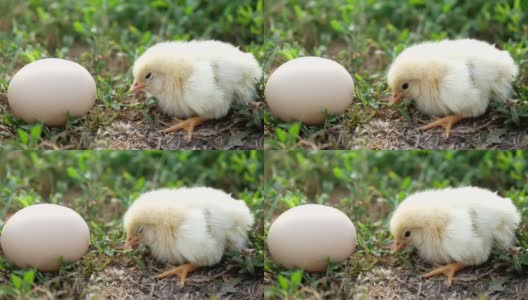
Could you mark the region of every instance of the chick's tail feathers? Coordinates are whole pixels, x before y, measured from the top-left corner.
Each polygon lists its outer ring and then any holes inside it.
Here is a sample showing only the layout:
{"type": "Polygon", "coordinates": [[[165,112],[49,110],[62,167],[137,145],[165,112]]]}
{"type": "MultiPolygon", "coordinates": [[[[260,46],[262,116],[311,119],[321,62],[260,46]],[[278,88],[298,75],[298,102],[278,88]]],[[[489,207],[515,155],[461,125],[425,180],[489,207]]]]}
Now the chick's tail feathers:
{"type": "Polygon", "coordinates": [[[235,251],[239,251],[243,249],[247,246],[248,242],[248,235],[247,230],[240,226],[237,226],[230,231],[228,232],[226,236],[227,240],[227,249],[235,251]]]}
{"type": "Polygon", "coordinates": [[[240,207],[243,209],[243,213],[241,213],[239,218],[235,221],[231,229],[227,232],[226,236],[227,242],[227,248],[234,251],[239,251],[243,249],[247,246],[248,242],[248,232],[254,224],[254,218],[248,208],[245,205],[240,207]]]}
{"type": "Polygon", "coordinates": [[[244,53],[244,59],[236,60],[223,58],[225,60],[219,63],[221,78],[220,84],[224,85],[233,97],[234,103],[247,104],[256,101],[257,95],[257,85],[261,78],[263,73],[259,64],[252,53],[244,53]],[[237,66],[234,68],[222,67],[222,62],[224,65],[227,61],[229,66],[237,66]],[[231,72],[237,72],[234,74],[231,72]]]}
{"type": "Polygon", "coordinates": [[[257,101],[257,86],[260,79],[260,73],[248,73],[241,80],[239,85],[237,85],[233,92],[234,97],[234,101],[237,103],[246,104],[257,101]]]}
{"type": "Polygon", "coordinates": [[[497,74],[496,80],[492,81],[490,88],[491,92],[491,96],[497,101],[505,101],[511,98],[513,92],[513,88],[512,84],[518,76],[519,71],[517,66],[508,52],[503,51],[504,56],[502,62],[496,70],[497,74]]]}
{"type": "Polygon", "coordinates": [[[497,228],[494,232],[493,236],[495,247],[502,249],[507,249],[513,246],[515,242],[515,231],[519,224],[520,224],[521,218],[519,213],[511,203],[511,209],[505,212],[502,221],[498,224],[497,228]]]}

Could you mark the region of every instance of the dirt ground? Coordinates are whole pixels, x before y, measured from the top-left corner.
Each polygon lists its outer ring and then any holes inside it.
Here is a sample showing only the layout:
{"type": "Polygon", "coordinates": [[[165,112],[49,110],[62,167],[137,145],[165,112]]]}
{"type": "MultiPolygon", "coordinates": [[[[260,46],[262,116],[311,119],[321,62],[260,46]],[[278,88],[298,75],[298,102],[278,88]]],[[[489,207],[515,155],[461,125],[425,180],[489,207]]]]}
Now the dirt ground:
{"type": "Polygon", "coordinates": [[[363,143],[366,148],[370,149],[407,150],[411,149],[440,150],[486,149],[497,150],[528,149],[528,127],[510,127],[504,126],[504,118],[497,113],[488,111],[485,115],[477,118],[464,120],[454,126],[449,138],[445,138],[443,128],[436,128],[426,131],[418,130],[419,127],[432,121],[431,117],[422,114],[413,109],[409,114],[412,119],[408,120],[402,117],[375,118],[365,125],[356,128],[356,142],[359,144],[363,143]]]}
{"type": "MultiPolygon", "coordinates": [[[[413,253],[409,262],[403,263],[399,258],[392,256],[383,256],[376,259],[376,263],[370,270],[357,274],[354,266],[366,264],[371,257],[363,260],[362,254],[355,253],[345,264],[328,274],[321,274],[318,279],[301,288],[298,297],[306,299],[343,299],[366,300],[395,300],[442,299],[463,300],[467,299],[518,300],[528,299],[528,274],[520,275],[514,275],[508,274],[506,265],[493,258],[484,264],[476,267],[468,267],[460,271],[455,277],[451,286],[447,286],[447,281],[444,275],[428,279],[424,279],[421,275],[430,271],[435,267],[423,261],[413,253]]],[[[270,284],[275,281],[269,273],[265,273],[265,283],[270,284]]]]}
{"type": "MultiPolygon", "coordinates": [[[[133,262],[131,258],[124,255],[118,255],[112,258],[101,256],[98,260],[105,260],[106,266],[101,270],[94,272],[88,277],[83,276],[80,271],[69,271],[58,274],[49,274],[51,279],[45,284],[56,288],[47,288],[37,282],[32,292],[33,297],[40,299],[55,299],[59,298],[70,299],[74,298],[81,299],[113,299],[118,300],[167,299],[243,299],[263,299],[264,287],[261,276],[251,277],[239,274],[236,266],[231,264],[224,259],[221,263],[215,266],[197,270],[189,275],[184,287],[180,286],[178,278],[174,277],[159,280],[154,276],[164,271],[169,267],[156,261],[145,252],[142,260],[144,267],[140,268],[133,262]]],[[[9,282],[9,274],[0,271],[0,283],[9,282]]],[[[86,267],[85,263],[81,261],[80,266],[86,267]]],[[[10,299],[0,295],[0,299],[10,299]]]]}
{"type": "MultiPolygon", "coordinates": [[[[101,121],[105,125],[93,129],[88,126],[72,126],[63,130],[49,139],[41,139],[39,148],[56,150],[61,149],[97,149],[120,150],[144,150],[148,149],[175,150],[183,149],[190,150],[236,150],[263,149],[263,129],[252,123],[253,113],[262,108],[262,102],[254,102],[248,106],[245,112],[242,107],[237,110],[232,109],[230,113],[222,119],[208,121],[195,129],[192,139],[188,141],[186,133],[182,131],[164,135],[161,130],[172,125],[175,121],[170,117],[160,112],[155,102],[148,106],[146,113],[139,109],[130,108],[125,110],[115,111],[110,108],[99,106],[94,107],[88,114],[86,118],[92,121],[98,118],[109,118],[101,121]]],[[[0,124],[0,141],[8,142],[16,136],[16,129],[10,126],[0,124]]],[[[0,113],[9,112],[6,94],[0,94],[0,113]]],[[[146,99],[129,98],[123,101],[135,104],[146,99]]]]}
{"type": "MultiPolygon", "coordinates": [[[[412,104],[400,108],[384,106],[377,109],[364,107],[356,101],[346,113],[338,117],[335,125],[313,128],[311,135],[302,135],[296,147],[306,149],[328,149],[355,150],[359,149],[378,150],[465,150],[472,149],[505,150],[528,149],[528,124],[506,124],[504,115],[490,108],[484,115],[477,118],[463,120],[454,126],[449,138],[445,138],[443,128],[436,128],[426,131],[419,130],[418,128],[432,121],[432,117],[423,114],[416,110],[412,104]]],[[[267,136],[274,135],[272,128],[266,128],[267,136]]]]}
{"type": "Polygon", "coordinates": [[[451,286],[447,287],[445,276],[441,276],[430,279],[424,279],[419,275],[431,271],[431,266],[414,257],[412,261],[413,265],[416,269],[410,270],[403,266],[378,265],[368,272],[359,276],[355,281],[354,287],[357,291],[353,298],[358,299],[440,299],[474,299],[484,295],[488,299],[502,299],[515,300],[528,299],[528,274],[524,276],[511,276],[505,274],[505,266],[496,261],[492,261],[480,266],[464,269],[457,274],[451,286]]]}
{"type": "MultiPolygon", "coordinates": [[[[133,110],[126,112],[121,112],[113,122],[107,126],[98,130],[95,135],[95,148],[100,149],[118,150],[125,149],[150,149],[173,150],[179,149],[196,150],[228,150],[263,149],[263,130],[253,125],[248,125],[248,116],[232,110],[227,116],[221,119],[209,121],[196,128],[190,141],[184,131],[167,134],[162,133],[161,130],[172,125],[174,120],[160,112],[155,105],[149,109],[148,118],[133,110]]],[[[259,109],[260,103],[254,103],[248,110],[259,109]]]]}
{"type": "Polygon", "coordinates": [[[100,272],[91,276],[85,284],[87,297],[93,296],[97,298],[125,300],[130,299],[204,299],[217,297],[223,299],[262,299],[264,288],[262,280],[257,278],[249,278],[239,275],[234,267],[224,262],[214,267],[198,270],[190,274],[183,288],[176,277],[159,280],[153,276],[164,271],[166,267],[149,259],[147,269],[142,270],[121,265],[111,265],[100,272]]]}

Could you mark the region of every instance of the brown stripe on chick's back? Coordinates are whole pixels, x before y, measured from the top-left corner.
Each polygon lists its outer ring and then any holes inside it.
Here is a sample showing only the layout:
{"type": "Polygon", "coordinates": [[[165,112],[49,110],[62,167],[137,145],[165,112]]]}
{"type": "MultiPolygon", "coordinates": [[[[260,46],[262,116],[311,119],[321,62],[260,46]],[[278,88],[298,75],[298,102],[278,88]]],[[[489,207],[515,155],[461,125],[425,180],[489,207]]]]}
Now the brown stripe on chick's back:
{"type": "Polygon", "coordinates": [[[474,62],[468,61],[466,62],[466,66],[467,66],[470,79],[471,82],[473,86],[476,86],[475,75],[475,67],[473,63],[474,62]]]}
{"type": "Polygon", "coordinates": [[[469,210],[469,215],[472,228],[473,232],[477,235],[479,234],[479,227],[477,223],[477,213],[475,209],[471,208],[469,210]]]}
{"type": "Polygon", "coordinates": [[[213,230],[212,228],[212,224],[210,223],[211,219],[211,213],[208,209],[204,209],[203,213],[204,215],[206,225],[206,229],[209,234],[212,235],[213,230]]]}
{"type": "Polygon", "coordinates": [[[212,62],[211,65],[213,72],[214,82],[215,82],[217,86],[221,87],[220,80],[219,68],[219,64],[216,62],[212,62]]]}

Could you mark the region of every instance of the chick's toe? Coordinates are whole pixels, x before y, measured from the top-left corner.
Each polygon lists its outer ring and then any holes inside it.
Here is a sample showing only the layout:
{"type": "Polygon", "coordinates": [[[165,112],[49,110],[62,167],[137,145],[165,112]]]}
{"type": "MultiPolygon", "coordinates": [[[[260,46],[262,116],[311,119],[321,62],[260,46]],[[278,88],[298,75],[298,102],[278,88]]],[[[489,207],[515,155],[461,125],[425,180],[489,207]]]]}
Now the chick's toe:
{"type": "Polygon", "coordinates": [[[443,127],[445,130],[445,137],[448,138],[452,129],[453,125],[459,122],[463,119],[463,117],[455,114],[456,115],[450,115],[443,118],[436,119],[436,120],[426,125],[419,128],[421,130],[426,130],[437,127],[443,127]]]}
{"type": "Polygon", "coordinates": [[[205,122],[208,119],[206,119],[202,117],[193,117],[186,120],[178,120],[176,124],[161,131],[164,133],[170,133],[179,130],[186,130],[188,139],[190,140],[192,139],[192,135],[195,127],[205,122]]]}
{"type": "Polygon", "coordinates": [[[180,285],[183,287],[188,274],[193,271],[199,268],[198,266],[191,264],[184,264],[177,267],[175,267],[156,276],[156,278],[161,279],[168,277],[177,275],[180,279],[180,285]]]}
{"type": "Polygon", "coordinates": [[[459,271],[463,268],[464,268],[464,265],[460,263],[451,263],[449,264],[435,269],[428,273],[423,275],[424,278],[428,278],[443,274],[447,276],[448,284],[448,286],[450,286],[454,277],[455,273],[459,271]]]}

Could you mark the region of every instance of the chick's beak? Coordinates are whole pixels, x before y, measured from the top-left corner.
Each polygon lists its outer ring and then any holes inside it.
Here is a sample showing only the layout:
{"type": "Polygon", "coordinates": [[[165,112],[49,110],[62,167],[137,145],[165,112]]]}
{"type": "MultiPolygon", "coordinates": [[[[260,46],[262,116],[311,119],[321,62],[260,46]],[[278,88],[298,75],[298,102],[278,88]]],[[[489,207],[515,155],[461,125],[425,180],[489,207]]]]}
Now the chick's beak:
{"type": "Polygon", "coordinates": [[[129,90],[129,92],[138,92],[144,89],[145,87],[146,86],[142,83],[139,83],[135,81],[134,81],[132,85],[129,90]]]}
{"type": "Polygon", "coordinates": [[[393,250],[399,252],[403,251],[406,247],[406,243],[398,239],[396,239],[393,244],[393,250]]]}
{"type": "Polygon", "coordinates": [[[137,246],[140,242],[141,241],[141,237],[133,237],[129,238],[127,237],[124,247],[124,250],[130,250],[137,246]]]}
{"type": "Polygon", "coordinates": [[[396,104],[402,101],[404,97],[403,93],[399,92],[396,92],[392,94],[391,101],[392,103],[396,104]]]}

